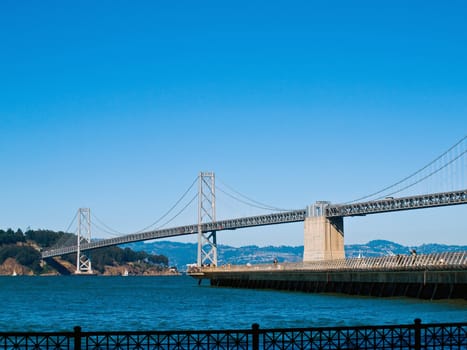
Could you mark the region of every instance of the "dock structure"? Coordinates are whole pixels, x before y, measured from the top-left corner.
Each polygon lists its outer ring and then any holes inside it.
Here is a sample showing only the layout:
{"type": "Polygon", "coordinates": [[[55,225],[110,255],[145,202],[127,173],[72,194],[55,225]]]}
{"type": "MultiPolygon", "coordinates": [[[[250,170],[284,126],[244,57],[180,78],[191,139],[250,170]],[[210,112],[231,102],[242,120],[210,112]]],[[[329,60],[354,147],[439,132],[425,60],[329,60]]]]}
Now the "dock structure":
{"type": "Polygon", "coordinates": [[[209,280],[211,286],[262,289],[270,289],[319,293],[340,293],[356,295],[383,297],[390,297],[401,296],[425,299],[467,299],[467,252],[459,253],[443,253],[420,255],[399,255],[383,257],[342,259],[312,262],[294,263],[275,263],[259,265],[250,265],[236,266],[226,265],[217,267],[207,266],[200,268],[193,268],[187,273],[192,277],[198,279],[200,284],[203,280],[209,280]]]}

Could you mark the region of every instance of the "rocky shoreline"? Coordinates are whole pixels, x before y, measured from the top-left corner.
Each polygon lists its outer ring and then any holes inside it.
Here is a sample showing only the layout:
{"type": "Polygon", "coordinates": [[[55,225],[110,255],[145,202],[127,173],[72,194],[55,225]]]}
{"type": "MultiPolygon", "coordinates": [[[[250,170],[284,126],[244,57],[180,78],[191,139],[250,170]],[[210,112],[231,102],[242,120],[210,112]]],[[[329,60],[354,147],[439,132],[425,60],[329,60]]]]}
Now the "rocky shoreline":
{"type": "Polygon", "coordinates": [[[20,264],[13,258],[7,258],[0,266],[0,275],[21,275],[34,276],[34,272],[31,269],[20,264]]]}

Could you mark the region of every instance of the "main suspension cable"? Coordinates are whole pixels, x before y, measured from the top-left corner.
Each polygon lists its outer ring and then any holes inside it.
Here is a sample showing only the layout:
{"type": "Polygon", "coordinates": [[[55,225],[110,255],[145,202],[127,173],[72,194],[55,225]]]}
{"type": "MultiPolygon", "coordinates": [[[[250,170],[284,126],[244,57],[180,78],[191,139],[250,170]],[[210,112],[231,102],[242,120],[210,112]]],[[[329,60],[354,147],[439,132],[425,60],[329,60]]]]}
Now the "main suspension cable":
{"type": "MultiPolygon", "coordinates": [[[[153,223],[133,233],[137,234],[145,231],[149,229],[158,223],[170,214],[179,204],[186,196],[193,187],[198,179],[197,176],[188,188],[169,210],[160,217],[153,223]]],[[[115,237],[126,235],[126,233],[121,232],[115,229],[104,223],[104,221],[100,219],[92,212],[92,217],[101,225],[98,225],[93,219],[92,224],[101,231],[115,237]]],[[[193,201],[192,199],[188,205],[193,201]]],[[[186,205],[182,211],[187,207],[186,205]]],[[[177,213],[175,217],[178,215],[177,213]]]]}
{"type": "MultiPolygon", "coordinates": [[[[141,229],[134,233],[140,233],[145,231],[154,226],[158,223],[168,215],[169,215],[172,210],[183,200],[188,193],[193,187],[196,182],[198,181],[198,177],[196,177],[192,183],[188,188],[183,194],[170,209],[150,225],[146,226],[146,227],[141,229]]],[[[185,206],[183,210],[182,211],[187,207],[185,206]]],[[[191,200],[189,204],[191,204],[191,200]]]]}
{"type": "Polygon", "coordinates": [[[176,214],[170,219],[163,224],[156,228],[157,229],[159,229],[163,227],[174,220],[175,219],[190,205],[192,204],[194,200],[198,197],[198,193],[197,192],[190,201],[176,214]]]}
{"type": "MultiPolygon", "coordinates": [[[[461,157],[466,153],[467,153],[467,149],[450,161],[441,167],[433,171],[427,175],[420,179],[396,191],[386,194],[389,196],[396,194],[405,190],[421,182],[435,174],[439,172],[454,162],[461,157]]],[[[383,197],[385,196],[378,198],[379,199],[385,198],[383,197]]]]}
{"type": "Polygon", "coordinates": [[[62,232],[67,233],[68,233],[71,227],[75,221],[77,217],[78,213],[79,212],[76,212],[72,220],[68,226],[67,229],[62,232]]]}
{"type": "Polygon", "coordinates": [[[91,221],[91,226],[98,229],[99,233],[100,232],[106,233],[114,237],[119,237],[124,235],[126,235],[122,233],[118,233],[118,234],[105,228],[106,226],[106,225],[102,223],[101,224],[105,225],[105,227],[100,226],[100,225],[93,221],[91,221]]]}
{"type": "MultiPolygon", "coordinates": [[[[467,139],[467,135],[460,140],[443,153],[423,167],[415,172],[407,176],[401,180],[376,192],[370,194],[356,199],[345,203],[348,204],[361,201],[368,198],[373,197],[386,191],[402,183],[420,173],[432,165],[451,151],[465,140],[467,139]]],[[[390,194],[399,193],[401,191],[395,192],[390,194]]],[[[407,187],[403,189],[405,189],[412,186],[407,187]]],[[[447,163],[449,164],[453,162],[447,163]]],[[[443,168],[439,169],[440,170],[443,168]]],[[[427,177],[423,178],[424,179],[427,177]]]]}
{"type": "MultiPolygon", "coordinates": [[[[93,213],[91,213],[91,216],[95,219],[102,225],[107,229],[102,231],[105,231],[107,233],[111,233],[112,235],[117,236],[125,235],[126,234],[119,231],[118,231],[107,225],[101,220],[93,213]]],[[[92,220],[92,224],[95,224],[97,227],[98,225],[93,221],[92,220]]],[[[102,228],[100,229],[102,230],[102,228]]]]}
{"type": "Polygon", "coordinates": [[[237,201],[252,207],[273,211],[275,211],[275,209],[271,209],[270,207],[266,207],[253,204],[250,203],[239,198],[234,196],[231,194],[225,191],[221,188],[217,186],[216,185],[216,189],[221,192],[233,199],[237,201]]]}
{"type": "Polygon", "coordinates": [[[290,209],[287,209],[279,208],[262,203],[251,198],[241,193],[225,183],[221,180],[217,180],[220,182],[231,191],[242,197],[246,199],[247,201],[241,199],[229,193],[228,193],[221,188],[217,186],[216,187],[217,189],[231,198],[249,206],[267,210],[274,211],[290,211],[290,209]]]}

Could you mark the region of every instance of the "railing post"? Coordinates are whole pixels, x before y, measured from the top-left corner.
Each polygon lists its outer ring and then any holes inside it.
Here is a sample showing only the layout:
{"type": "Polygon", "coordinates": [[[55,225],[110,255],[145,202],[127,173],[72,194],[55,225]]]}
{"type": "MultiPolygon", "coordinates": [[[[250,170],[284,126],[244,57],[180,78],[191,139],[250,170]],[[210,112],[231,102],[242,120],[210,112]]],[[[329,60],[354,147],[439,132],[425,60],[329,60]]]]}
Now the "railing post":
{"type": "Polygon", "coordinates": [[[79,326],[75,326],[74,329],[74,350],[81,350],[81,327],[79,326]]]}
{"type": "Polygon", "coordinates": [[[414,341],[414,349],[417,350],[421,350],[421,319],[417,318],[414,321],[415,325],[415,329],[414,336],[415,337],[414,341]]]}
{"type": "Polygon", "coordinates": [[[252,323],[252,349],[255,350],[259,350],[259,325],[258,323],[254,323],[253,325],[252,323]]]}

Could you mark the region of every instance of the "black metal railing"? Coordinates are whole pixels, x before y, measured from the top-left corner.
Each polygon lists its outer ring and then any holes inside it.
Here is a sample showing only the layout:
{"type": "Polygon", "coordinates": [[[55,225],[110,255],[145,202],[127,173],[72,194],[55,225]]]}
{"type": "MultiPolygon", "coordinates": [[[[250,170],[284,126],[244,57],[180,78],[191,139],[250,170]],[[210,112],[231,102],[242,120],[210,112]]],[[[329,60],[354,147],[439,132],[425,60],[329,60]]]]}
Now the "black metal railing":
{"type": "Polygon", "coordinates": [[[56,332],[52,333],[48,332],[39,333],[27,332],[12,332],[10,333],[0,332],[0,349],[11,349],[13,350],[18,349],[22,350],[45,349],[78,349],[80,348],[75,346],[78,343],[76,342],[77,336],[76,332],[56,332]]]}
{"type": "Polygon", "coordinates": [[[367,350],[374,349],[424,350],[453,349],[467,349],[467,323],[422,324],[419,318],[413,324],[403,325],[343,327],[301,328],[267,329],[261,329],[258,324],[253,324],[251,329],[243,330],[168,331],[104,332],[83,332],[80,327],[75,327],[73,332],[38,333],[22,332],[8,333],[0,331],[0,348],[6,349],[33,350],[75,350],[88,349],[92,350],[107,349],[117,350],[196,349],[263,349],[274,350],[297,349],[344,350],[357,349],[367,350]]]}

